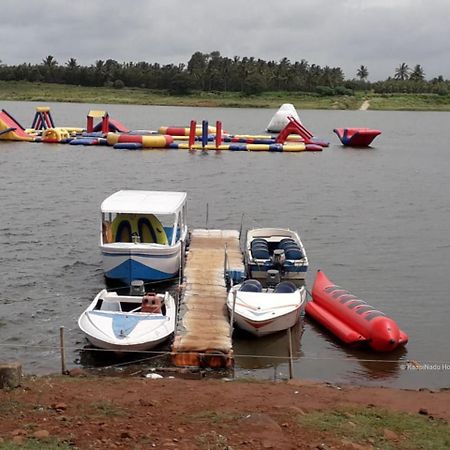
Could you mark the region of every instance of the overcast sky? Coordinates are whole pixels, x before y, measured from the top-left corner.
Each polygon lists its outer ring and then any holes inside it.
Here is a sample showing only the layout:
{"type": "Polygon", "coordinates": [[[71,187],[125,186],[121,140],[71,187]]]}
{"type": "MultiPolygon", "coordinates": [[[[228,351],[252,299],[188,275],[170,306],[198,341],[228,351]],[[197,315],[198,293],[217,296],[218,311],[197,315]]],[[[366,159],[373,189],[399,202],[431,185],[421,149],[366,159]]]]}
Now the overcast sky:
{"type": "Polygon", "coordinates": [[[224,56],[251,56],[268,60],[279,60],[285,56],[292,61],[306,60],[310,63],[343,68],[346,78],[354,78],[359,65],[367,65],[370,80],[374,81],[393,76],[396,67],[405,62],[411,67],[421,64],[428,79],[438,75],[450,80],[450,0],[200,0],[1,0],[0,27],[0,61],[9,65],[26,62],[39,63],[48,55],[53,55],[61,65],[73,56],[82,65],[94,64],[96,60],[114,59],[120,62],[139,61],[166,63],[186,63],[195,51],[206,53],[217,50],[224,56]]]}

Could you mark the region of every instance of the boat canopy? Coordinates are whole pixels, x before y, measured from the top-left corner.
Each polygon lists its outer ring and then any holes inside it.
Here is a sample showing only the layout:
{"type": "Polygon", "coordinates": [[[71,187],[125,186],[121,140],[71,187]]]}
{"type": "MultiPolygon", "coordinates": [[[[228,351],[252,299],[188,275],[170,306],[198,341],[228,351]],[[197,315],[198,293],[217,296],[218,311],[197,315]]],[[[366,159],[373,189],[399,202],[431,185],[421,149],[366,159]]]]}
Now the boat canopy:
{"type": "Polygon", "coordinates": [[[185,192],[146,191],[138,190],[120,190],[104,200],[101,205],[101,212],[106,213],[150,214],[162,215],[166,214],[175,214],[179,212],[185,203],[187,195],[185,192]]]}

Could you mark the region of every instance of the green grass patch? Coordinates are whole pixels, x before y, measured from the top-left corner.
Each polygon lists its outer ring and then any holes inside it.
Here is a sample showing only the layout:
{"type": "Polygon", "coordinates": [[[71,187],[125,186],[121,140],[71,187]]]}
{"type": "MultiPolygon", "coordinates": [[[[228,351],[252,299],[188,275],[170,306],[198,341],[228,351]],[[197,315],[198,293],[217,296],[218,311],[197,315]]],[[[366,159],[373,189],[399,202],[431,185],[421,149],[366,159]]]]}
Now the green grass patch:
{"type": "Polygon", "coordinates": [[[277,108],[283,103],[292,103],[299,109],[358,109],[362,101],[360,96],[320,96],[316,94],[308,94],[296,92],[266,92],[260,95],[250,96],[243,95],[239,92],[196,92],[183,96],[169,95],[168,91],[162,91],[140,88],[129,88],[117,89],[109,87],[87,87],[71,85],[9,81],[0,81],[0,100],[17,101],[54,102],[77,102],[96,104],[129,104],[175,106],[208,107],[268,108],[277,108]]]}
{"type": "Polygon", "coordinates": [[[416,111],[450,111],[450,95],[425,94],[371,94],[368,98],[370,102],[370,110],[393,110],[416,111]]]}
{"type": "Polygon", "coordinates": [[[450,95],[426,94],[376,94],[372,92],[357,91],[354,95],[321,95],[314,93],[292,92],[265,92],[260,95],[246,96],[239,92],[205,92],[201,91],[182,96],[170,95],[167,91],[139,88],[88,87],[62,84],[19,81],[0,81],[0,100],[17,101],[54,102],[70,102],[94,104],[125,104],[202,107],[270,108],[277,108],[283,103],[292,103],[298,109],[315,109],[358,110],[365,98],[370,101],[370,110],[406,110],[429,111],[450,111],[450,95]]]}
{"type": "Polygon", "coordinates": [[[95,414],[98,416],[107,417],[118,417],[127,415],[126,411],[109,401],[101,401],[99,402],[93,403],[89,405],[92,410],[93,408],[95,414]]]}
{"type": "Polygon", "coordinates": [[[12,399],[6,398],[7,399],[3,399],[0,403],[0,415],[12,415],[17,413],[17,412],[23,405],[21,404],[17,401],[12,399]]]}
{"type": "Polygon", "coordinates": [[[389,411],[379,408],[369,408],[361,409],[343,409],[332,411],[317,411],[304,416],[297,416],[297,422],[305,427],[310,427],[322,432],[328,433],[360,444],[364,442],[372,443],[378,449],[386,450],[397,449],[417,449],[432,450],[450,448],[450,428],[447,423],[440,420],[433,420],[421,416],[389,411]],[[397,434],[398,439],[391,439],[384,435],[387,429],[397,434]]]}
{"type": "Polygon", "coordinates": [[[25,441],[21,443],[5,442],[0,443],[0,449],[3,450],[69,450],[73,450],[73,446],[52,438],[44,441],[39,441],[30,439],[25,441]]]}

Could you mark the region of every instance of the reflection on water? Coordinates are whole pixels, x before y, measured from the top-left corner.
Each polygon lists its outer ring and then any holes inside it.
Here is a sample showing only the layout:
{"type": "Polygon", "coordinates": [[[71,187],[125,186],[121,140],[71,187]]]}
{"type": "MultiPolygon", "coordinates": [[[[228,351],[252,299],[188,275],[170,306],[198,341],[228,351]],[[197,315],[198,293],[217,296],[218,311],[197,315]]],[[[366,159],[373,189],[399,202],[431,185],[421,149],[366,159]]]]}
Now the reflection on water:
{"type": "Polygon", "coordinates": [[[108,351],[96,348],[88,344],[83,346],[78,352],[79,357],[75,359],[75,363],[80,365],[85,369],[102,369],[103,372],[108,370],[112,373],[118,369],[122,370],[126,369],[128,371],[143,370],[143,367],[147,368],[156,367],[164,367],[170,364],[170,340],[151,351],[141,352],[118,352],[108,351]]]}
{"type": "Polygon", "coordinates": [[[396,348],[393,352],[385,353],[371,351],[370,347],[366,344],[352,345],[346,345],[339,341],[335,336],[313,321],[309,320],[309,324],[312,330],[313,330],[331,345],[339,349],[342,353],[341,357],[343,362],[356,362],[361,366],[353,370],[357,375],[369,380],[395,379],[399,376],[401,364],[404,364],[405,357],[407,354],[407,348],[402,346],[396,348]]]}
{"type": "MultiPolygon", "coordinates": [[[[289,334],[288,330],[261,337],[256,337],[236,328],[233,334],[233,345],[235,358],[236,368],[241,369],[258,369],[276,366],[286,364],[289,360],[289,334]]],[[[299,322],[291,329],[292,356],[294,360],[301,357],[301,338],[304,326],[304,318],[301,318],[299,322]]]]}

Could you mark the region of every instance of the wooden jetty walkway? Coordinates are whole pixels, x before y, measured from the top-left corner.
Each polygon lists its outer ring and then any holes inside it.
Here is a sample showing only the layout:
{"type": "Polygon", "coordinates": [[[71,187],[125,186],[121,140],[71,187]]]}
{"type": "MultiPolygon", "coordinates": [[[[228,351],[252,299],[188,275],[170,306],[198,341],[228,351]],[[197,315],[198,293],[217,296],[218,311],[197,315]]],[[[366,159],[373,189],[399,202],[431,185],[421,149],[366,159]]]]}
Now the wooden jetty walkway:
{"type": "Polygon", "coordinates": [[[243,257],[240,248],[238,231],[232,230],[213,230],[197,229],[192,231],[190,245],[185,266],[178,320],[172,351],[172,361],[177,366],[211,367],[212,368],[229,367],[233,365],[231,330],[226,306],[227,290],[224,274],[225,252],[225,246],[228,260],[227,267],[235,274],[244,273],[243,257]]]}

